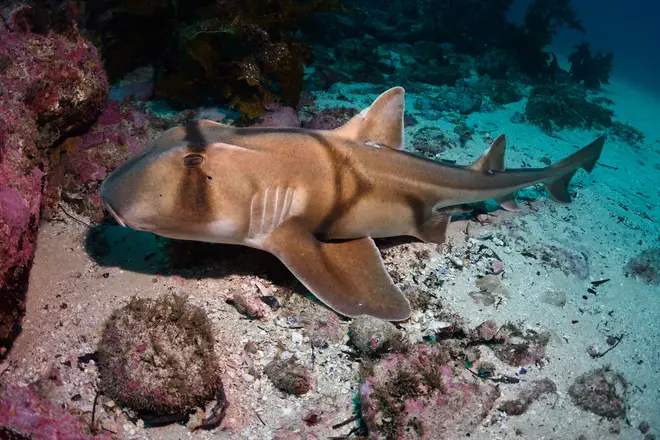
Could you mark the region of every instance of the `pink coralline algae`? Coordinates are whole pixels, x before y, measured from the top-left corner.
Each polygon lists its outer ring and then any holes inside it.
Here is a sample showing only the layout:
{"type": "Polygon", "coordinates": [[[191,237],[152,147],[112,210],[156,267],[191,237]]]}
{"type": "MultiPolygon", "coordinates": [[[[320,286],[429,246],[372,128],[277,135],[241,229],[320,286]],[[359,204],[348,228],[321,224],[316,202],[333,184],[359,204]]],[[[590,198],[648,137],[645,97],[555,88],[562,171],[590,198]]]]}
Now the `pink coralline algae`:
{"type": "Polygon", "coordinates": [[[369,430],[369,439],[424,439],[461,438],[476,429],[489,413],[500,394],[498,388],[487,382],[479,382],[464,368],[453,363],[450,358],[440,347],[421,344],[406,355],[396,354],[385,357],[375,366],[373,372],[362,385],[359,394],[363,419],[369,430]]]}
{"type": "MultiPolygon", "coordinates": [[[[57,166],[52,168],[48,184],[49,200],[48,206],[55,205],[59,198],[66,200],[77,213],[98,221],[105,215],[98,191],[100,185],[107,175],[144,147],[153,131],[149,116],[132,101],[119,102],[109,99],[96,123],[84,134],[65,139],[59,146],[60,153],[57,166]]],[[[43,215],[48,215],[49,211],[45,210],[43,215]]]]}
{"type": "Polygon", "coordinates": [[[55,141],[69,131],[83,127],[97,117],[107,97],[108,85],[97,50],[76,28],[75,11],[69,2],[49,2],[38,7],[25,2],[5,5],[0,11],[0,118],[0,359],[5,354],[18,330],[24,310],[24,295],[33,256],[42,200],[42,189],[49,176],[48,150],[55,141]],[[48,20],[34,20],[38,17],[48,17],[48,20]]]}
{"type": "Polygon", "coordinates": [[[112,438],[109,434],[94,435],[89,426],[83,419],[76,417],[58,405],[54,404],[42,397],[29,387],[19,387],[11,385],[0,386],[0,438],[40,440],[64,439],[73,440],[108,440],[112,438]]]}
{"type": "Polygon", "coordinates": [[[103,125],[113,125],[121,123],[122,117],[119,102],[110,99],[106,105],[101,114],[97,119],[97,123],[103,125]]]}

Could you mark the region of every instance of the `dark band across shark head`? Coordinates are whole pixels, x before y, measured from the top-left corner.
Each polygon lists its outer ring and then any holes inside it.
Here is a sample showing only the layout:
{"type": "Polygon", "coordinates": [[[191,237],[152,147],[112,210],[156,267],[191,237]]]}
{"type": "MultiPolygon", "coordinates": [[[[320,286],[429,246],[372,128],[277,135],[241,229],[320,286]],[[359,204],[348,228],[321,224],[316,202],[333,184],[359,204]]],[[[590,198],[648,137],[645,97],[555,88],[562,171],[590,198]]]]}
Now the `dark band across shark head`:
{"type": "Polygon", "coordinates": [[[238,128],[203,120],[170,129],[145,147],[143,151],[108,176],[101,186],[101,198],[120,225],[172,238],[219,243],[239,244],[267,251],[277,256],[311,293],[336,312],[349,317],[368,315],[391,321],[407,320],[411,313],[410,304],[388,274],[373,238],[407,235],[428,242],[443,243],[452,214],[468,211],[470,203],[494,199],[505,209],[516,210],[515,191],[537,184],[544,184],[551,197],[559,203],[570,203],[569,182],[579,168],[592,171],[602,151],[605,135],[559,162],[544,168],[504,169],[505,136],[501,134],[473,164],[466,166],[441,164],[403,151],[404,90],[399,86],[383,93],[366,109],[339,128],[332,130],[316,130],[281,128],[238,128]]]}

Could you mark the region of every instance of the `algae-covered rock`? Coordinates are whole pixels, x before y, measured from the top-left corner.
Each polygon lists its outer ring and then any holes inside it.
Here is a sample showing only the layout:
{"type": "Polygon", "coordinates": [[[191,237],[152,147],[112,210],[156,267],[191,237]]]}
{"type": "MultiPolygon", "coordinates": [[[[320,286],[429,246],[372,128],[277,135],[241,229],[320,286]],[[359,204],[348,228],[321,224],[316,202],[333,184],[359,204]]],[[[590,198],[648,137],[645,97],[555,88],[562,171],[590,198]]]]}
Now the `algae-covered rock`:
{"type": "Polygon", "coordinates": [[[278,359],[274,360],[264,368],[264,372],[278,389],[289,394],[298,395],[304,394],[311,390],[313,386],[313,379],[306,368],[298,363],[296,359],[293,357],[286,360],[282,360],[278,359]]]}
{"type": "Polygon", "coordinates": [[[392,323],[370,316],[360,316],[352,321],[349,327],[351,341],[362,355],[371,356],[375,356],[389,352],[401,352],[404,345],[401,333],[392,323]]]}
{"type": "Polygon", "coordinates": [[[660,248],[651,248],[645,250],[635,257],[631,258],[625,269],[625,273],[628,277],[631,275],[650,285],[656,285],[660,284],[660,248]]]}
{"type": "Polygon", "coordinates": [[[466,369],[451,362],[449,355],[437,346],[421,344],[406,355],[396,354],[385,357],[375,367],[360,388],[360,397],[363,419],[369,429],[369,438],[378,439],[439,439],[462,438],[476,429],[485,418],[500,394],[499,389],[488,382],[477,382],[466,369]]]}
{"type": "Polygon", "coordinates": [[[35,249],[42,202],[42,187],[49,174],[48,148],[60,137],[74,130],[81,129],[98,115],[108,95],[108,85],[98,51],[77,27],[75,9],[70,2],[60,1],[38,2],[4,2],[0,8],[0,359],[4,356],[20,329],[20,322],[25,310],[25,294],[35,249]]]}
{"type": "Polygon", "coordinates": [[[525,108],[526,119],[532,124],[540,127],[546,132],[551,133],[559,129],[600,129],[612,126],[613,111],[589,100],[586,91],[578,86],[562,85],[541,85],[532,90],[525,108]]]}
{"type": "Polygon", "coordinates": [[[106,322],[99,348],[100,385],[103,393],[114,400],[139,412],[164,415],[186,413],[196,407],[203,407],[223,391],[217,359],[214,349],[214,339],[210,321],[203,310],[187,303],[185,297],[171,294],[155,299],[133,299],[125,306],[115,311],[106,322]]]}
{"type": "Polygon", "coordinates": [[[625,402],[625,396],[627,389],[627,382],[623,376],[605,367],[588,372],[578,377],[569,389],[569,393],[575,405],[585,410],[604,417],[611,418],[623,417],[626,413],[625,402]]]}
{"type": "Polygon", "coordinates": [[[20,387],[12,385],[2,385],[0,389],[0,439],[17,440],[40,440],[63,439],[90,440],[109,440],[113,438],[109,433],[93,433],[90,424],[82,417],[76,415],[59,405],[52,402],[38,394],[31,386],[25,387],[20,387]]]}

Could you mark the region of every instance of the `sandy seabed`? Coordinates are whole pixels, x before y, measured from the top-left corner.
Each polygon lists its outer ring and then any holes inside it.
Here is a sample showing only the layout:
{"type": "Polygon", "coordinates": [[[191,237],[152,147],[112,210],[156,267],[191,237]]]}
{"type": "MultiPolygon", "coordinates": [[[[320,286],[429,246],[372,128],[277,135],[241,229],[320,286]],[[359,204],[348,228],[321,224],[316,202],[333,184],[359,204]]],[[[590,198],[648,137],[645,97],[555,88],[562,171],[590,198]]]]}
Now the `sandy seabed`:
{"type": "MultiPolygon", "coordinates": [[[[660,126],[656,125],[660,102],[626,83],[614,81],[604,93],[616,102],[616,120],[639,127],[646,135],[645,145],[634,147],[610,137],[594,173],[578,172],[573,182],[577,196],[567,207],[552,202],[542,188],[523,190],[524,210],[520,213],[493,211],[488,224],[458,219],[451,224],[449,242],[443,247],[414,242],[394,246],[384,254],[388,270],[408,285],[413,285],[407,265],[418,250],[428,250],[425,271],[447,269],[444,285],[434,293],[444,309],[461,315],[470,329],[487,320],[522,323],[523,327],[552,334],[543,366],[529,366],[523,380],[550,379],[557,385],[557,393],[539,398],[525,414],[509,417],[494,410],[469,439],[571,439],[644,438],[636,427],[645,420],[656,433],[660,427],[660,289],[624,275],[626,263],[646,248],[658,246],[660,214],[660,126]],[[578,375],[608,365],[629,381],[626,418],[614,422],[574,407],[567,390],[578,375]],[[477,276],[484,274],[485,267],[467,265],[461,268],[450,263],[478,240],[485,240],[505,264],[501,282],[507,294],[497,306],[478,303],[472,297],[477,276]],[[582,278],[526,256],[524,250],[533,246],[554,246],[587,256],[582,278]],[[620,343],[604,356],[595,359],[587,353],[590,345],[601,352],[609,348],[606,337],[624,335],[620,343]],[[547,303],[547,295],[566,295],[564,307],[547,303]],[[590,294],[591,281],[609,279],[590,294]]],[[[223,377],[230,404],[222,430],[192,433],[181,425],[145,429],[142,423],[131,423],[114,403],[101,398],[96,416],[105,429],[127,439],[235,438],[266,439],[300,433],[300,438],[324,439],[349,433],[355,422],[334,430],[332,425],[353,417],[354,398],[359,386],[359,361],[348,355],[348,321],[338,321],[342,336],[327,348],[312,351],[305,328],[292,326],[289,318],[304,310],[323,321],[331,312],[300,294],[283,295],[284,288],[252,273],[232,273],[231,252],[218,261],[209,261],[209,275],[159,274],[156,263],[141,266],[127,262],[109,266],[97,262],[85,249],[88,227],[63,214],[60,220],[42,223],[30,282],[24,328],[3,368],[2,381],[26,385],[56,366],[64,383],[54,391],[54,400],[91,413],[99,373],[93,362],[79,363],[78,358],[95,352],[106,317],[134,296],[153,297],[169,292],[186,292],[191,302],[209,312],[222,352],[231,354],[222,359],[223,377]],[[294,355],[311,370],[316,382],[313,391],[299,397],[285,395],[257,373],[281,351],[294,355]],[[253,292],[263,288],[282,300],[282,307],[264,320],[248,320],[224,300],[237,292],[253,292]],[[311,428],[301,420],[309,413],[321,414],[321,422],[311,428]],[[250,341],[259,349],[250,355],[242,349],[250,341]]],[[[601,133],[562,131],[552,138],[533,126],[511,123],[514,112],[524,112],[524,100],[492,113],[475,113],[467,117],[468,124],[477,126],[475,135],[464,148],[448,149],[441,156],[465,165],[474,161],[487,146],[486,139],[506,132],[508,143],[506,165],[542,167],[547,156],[554,162],[594,140],[601,133]]],[[[152,235],[116,229],[114,245],[134,262],[143,261],[155,244],[152,235]]],[[[338,101],[336,95],[320,93],[315,101],[318,109],[340,106],[367,107],[374,96],[360,95],[358,85],[341,90],[356,101],[338,101]]],[[[451,132],[452,123],[426,120],[424,113],[413,109],[414,95],[407,94],[407,110],[419,123],[405,130],[409,144],[420,129],[431,126],[451,132]]],[[[413,341],[418,337],[420,321],[418,315],[402,326],[413,341]]],[[[501,384],[501,401],[515,396],[522,384],[501,384]]],[[[255,258],[255,265],[273,262],[253,250],[239,256],[243,259],[255,258]]],[[[501,372],[520,377],[518,368],[498,363],[501,372]]]]}

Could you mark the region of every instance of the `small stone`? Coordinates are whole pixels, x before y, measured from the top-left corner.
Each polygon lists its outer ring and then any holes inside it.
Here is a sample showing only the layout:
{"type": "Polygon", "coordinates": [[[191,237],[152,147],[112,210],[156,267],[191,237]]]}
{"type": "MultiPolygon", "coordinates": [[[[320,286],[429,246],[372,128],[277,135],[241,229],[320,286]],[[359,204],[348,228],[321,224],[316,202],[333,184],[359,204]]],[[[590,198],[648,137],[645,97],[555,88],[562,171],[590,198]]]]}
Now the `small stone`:
{"type": "Polygon", "coordinates": [[[104,395],[137,412],[163,415],[185,413],[203,402],[212,400],[222,388],[218,358],[214,348],[215,341],[212,325],[204,310],[189,303],[185,297],[175,294],[169,294],[153,299],[134,298],[125,306],[114,311],[105,323],[99,345],[100,387],[104,395]]]}
{"type": "Polygon", "coordinates": [[[650,425],[648,422],[644,421],[643,421],[638,425],[638,429],[642,434],[646,434],[650,429],[650,425]]]}
{"type": "Polygon", "coordinates": [[[630,276],[631,275],[650,285],[656,285],[660,284],[660,248],[651,248],[645,250],[635,257],[631,259],[625,269],[625,275],[630,276]]]}
{"type": "Polygon", "coordinates": [[[452,256],[449,257],[449,258],[453,265],[458,268],[462,268],[464,266],[464,262],[462,259],[452,256]]]}
{"type": "Polygon", "coordinates": [[[452,327],[452,323],[448,322],[440,321],[432,321],[426,326],[425,331],[425,333],[431,332],[432,333],[436,333],[442,330],[452,327]]]}
{"type": "Polygon", "coordinates": [[[476,218],[476,219],[479,223],[484,224],[490,223],[491,219],[491,216],[487,214],[478,214],[476,218]]]}
{"type": "Polygon", "coordinates": [[[295,395],[301,395],[306,393],[311,390],[313,383],[312,378],[306,368],[298,364],[295,357],[292,357],[287,360],[273,360],[264,368],[264,372],[272,382],[279,390],[295,395]]]}
{"type": "Polygon", "coordinates": [[[593,345],[592,345],[587,348],[587,353],[593,358],[595,358],[599,356],[599,350],[593,345]]]}
{"type": "Polygon", "coordinates": [[[504,263],[501,261],[494,261],[491,266],[491,270],[494,275],[496,275],[501,274],[504,270],[504,263]]]}
{"type": "Polygon", "coordinates": [[[291,337],[293,343],[298,344],[302,343],[303,339],[303,335],[299,332],[292,332],[291,337]]]}
{"type": "Polygon", "coordinates": [[[257,343],[251,342],[253,341],[249,341],[245,344],[244,349],[245,351],[250,354],[255,354],[258,352],[258,348],[256,344],[257,343]]]}
{"type": "Polygon", "coordinates": [[[428,345],[422,344],[410,348],[408,354],[402,355],[398,354],[385,356],[376,363],[360,387],[359,392],[360,407],[364,422],[373,438],[412,439],[451,439],[468,437],[481,426],[500,394],[500,390],[488,381],[475,382],[471,374],[466,369],[453,367],[450,354],[441,350],[437,344],[428,345]]]}
{"type": "Polygon", "coordinates": [[[471,335],[473,339],[481,341],[490,341],[494,339],[497,335],[499,331],[499,326],[493,321],[485,321],[474,329],[471,335]]]}
{"type": "Polygon", "coordinates": [[[361,354],[368,356],[376,356],[388,352],[397,351],[398,346],[401,345],[402,336],[398,329],[392,323],[370,316],[360,316],[352,321],[349,327],[349,332],[351,340],[353,344],[361,354]]]}
{"type": "Polygon", "coordinates": [[[227,299],[226,302],[232,305],[242,314],[252,319],[258,319],[262,320],[267,319],[270,315],[270,308],[258,298],[244,293],[236,293],[227,299]]]}

